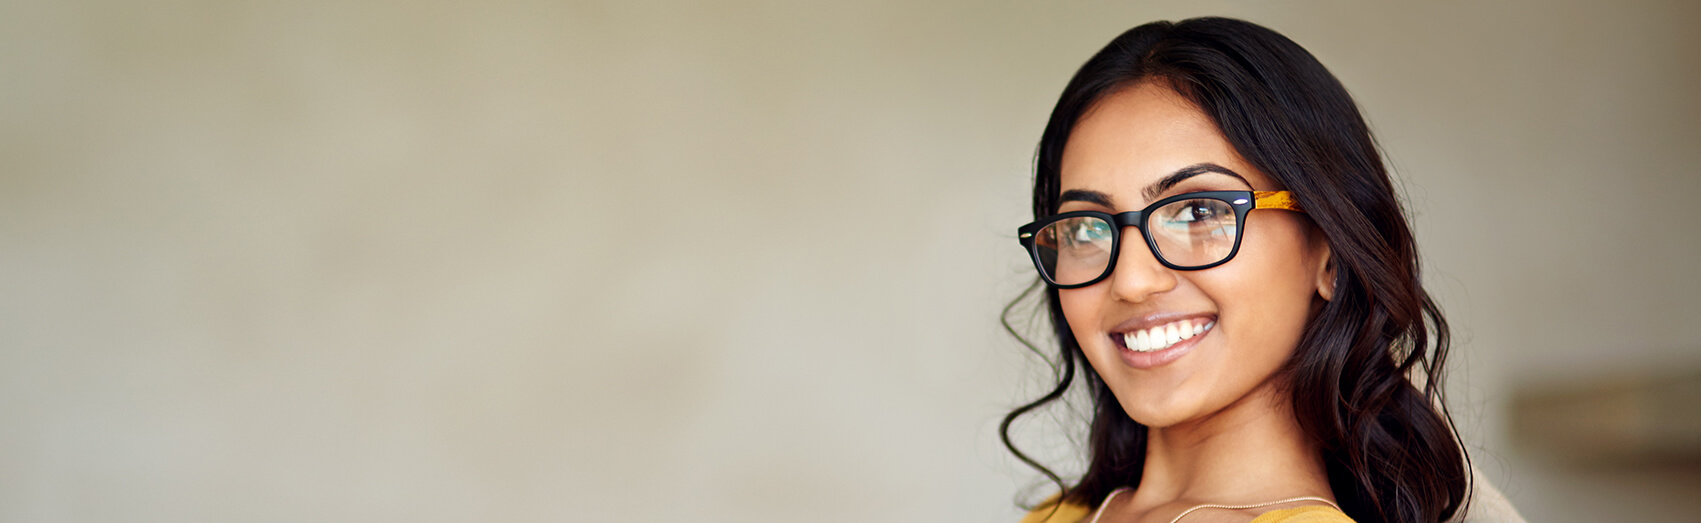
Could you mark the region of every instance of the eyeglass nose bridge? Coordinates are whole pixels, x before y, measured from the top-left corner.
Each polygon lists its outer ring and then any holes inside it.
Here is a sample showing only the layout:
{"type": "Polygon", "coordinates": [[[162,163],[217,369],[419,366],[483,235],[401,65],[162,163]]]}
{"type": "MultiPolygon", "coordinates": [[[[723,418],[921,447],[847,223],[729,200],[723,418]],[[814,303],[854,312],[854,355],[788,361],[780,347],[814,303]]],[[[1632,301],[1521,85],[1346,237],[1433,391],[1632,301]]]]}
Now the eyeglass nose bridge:
{"type": "Polygon", "coordinates": [[[1129,227],[1134,227],[1144,233],[1144,217],[1142,211],[1130,211],[1112,215],[1113,225],[1119,229],[1129,227]]]}
{"type": "Polygon", "coordinates": [[[1169,265],[1151,242],[1146,233],[1143,211],[1128,211],[1111,215],[1113,227],[1117,230],[1119,244],[1112,256],[1105,270],[1105,276],[1109,275],[1121,261],[1121,250],[1127,248],[1130,244],[1139,245],[1148,249],[1153,259],[1164,265],[1169,265]],[[1137,230],[1132,236],[1123,231],[1130,226],[1137,230]]]}

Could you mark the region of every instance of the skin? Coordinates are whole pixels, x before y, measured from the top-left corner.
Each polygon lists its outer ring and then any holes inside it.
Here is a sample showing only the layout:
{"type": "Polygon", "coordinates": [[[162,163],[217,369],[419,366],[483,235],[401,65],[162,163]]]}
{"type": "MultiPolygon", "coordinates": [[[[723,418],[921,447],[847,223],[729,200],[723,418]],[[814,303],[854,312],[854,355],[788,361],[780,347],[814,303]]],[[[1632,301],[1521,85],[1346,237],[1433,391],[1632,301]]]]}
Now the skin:
{"type": "MultiPolygon", "coordinates": [[[[1119,495],[1107,508],[1103,521],[1166,522],[1190,507],[1202,504],[1248,504],[1313,495],[1333,501],[1320,451],[1306,439],[1291,410],[1291,397],[1278,370],[1294,352],[1305,327],[1333,292],[1327,240],[1302,213],[1279,210],[1254,210],[1247,216],[1240,251],[1229,263],[1201,271],[1177,271],[1162,266],[1142,240],[1136,228],[1125,228],[1118,261],[1109,278],[1088,287],[1058,291],[1061,306],[1089,361],[1133,419],[1151,429],[1143,478],[1136,492],[1119,495]],[[1212,314],[1217,324],[1187,353],[1165,365],[1141,370],[1125,363],[1111,337],[1129,319],[1169,312],[1212,314]]],[[[1136,210],[1166,196],[1208,190],[1284,190],[1275,180],[1251,166],[1230,145],[1210,118],[1159,80],[1127,87],[1103,99],[1074,127],[1061,162],[1061,191],[1094,191],[1109,196],[1111,206],[1082,201],[1065,201],[1058,211],[1097,210],[1115,213],[1136,210]],[[1199,174],[1147,199],[1145,188],[1178,170],[1206,162],[1228,168],[1245,179],[1216,173],[1199,174]]],[[[1205,509],[1188,514],[1186,522],[1247,521],[1265,511],[1317,503],[1302,502],[1247,510],[1205,509]]]]}

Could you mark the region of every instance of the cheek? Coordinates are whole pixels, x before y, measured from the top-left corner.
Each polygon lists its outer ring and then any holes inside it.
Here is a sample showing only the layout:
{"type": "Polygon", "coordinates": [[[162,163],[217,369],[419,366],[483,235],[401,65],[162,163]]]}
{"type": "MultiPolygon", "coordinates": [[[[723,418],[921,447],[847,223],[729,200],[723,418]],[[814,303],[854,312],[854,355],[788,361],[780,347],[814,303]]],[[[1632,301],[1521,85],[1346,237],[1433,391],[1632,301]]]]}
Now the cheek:
{"type": "Polygon", "coordinates": [[[1058,291],[1059,304],[1070,327],[1079,342],[1084,342],[1096,333],[1096,327],[1100,318],[1099,304],[1101,303],[1101,284],[1085,288],[1062,290],[1058,291]]]}
{"type": "Polygon", "coordinates": [[[1240,331],[1235,335],[1285,354],[1291,352],[1305,328],[1315,290],[1313,283],[1314,275],[1309,274],[1305,238],[1301,231],[1286,223],[1267,221],[1255,230],[1250,227],[1235,261],[1239,270],[1225,272],[1213,281],[1214,287],[1233,297],[1221,299],[1226,314],[1232,313],[1240,331]]]}

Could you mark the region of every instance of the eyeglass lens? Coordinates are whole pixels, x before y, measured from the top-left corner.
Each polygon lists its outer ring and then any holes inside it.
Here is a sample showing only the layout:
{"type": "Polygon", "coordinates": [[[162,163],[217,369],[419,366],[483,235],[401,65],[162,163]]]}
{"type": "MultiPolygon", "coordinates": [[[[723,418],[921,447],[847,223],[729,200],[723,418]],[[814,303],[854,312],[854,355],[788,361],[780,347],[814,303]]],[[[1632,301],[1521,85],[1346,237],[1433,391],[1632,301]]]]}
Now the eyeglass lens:
{"type": "MultiPolygon", "coordinates": [[[[1238,231],[1237,215],[1228,202],[1212,198],[1195,198],[1175,201],[1153,210],[1144,216],[1144,229],[1156,247],[1155,254],[1171,265],[1185,268],[1209,265],[1224,260],[1233,251],[1238,231]]],[[[1119,233],[1115,226],[1100,216],[1081,216],[1062,219],[1045,226],[1035,234],[1034,248],[1042,268],[1053,281],[1060,285],[1078,285],[1098,278],[1109,271],[1115,235],[1119,233]]]]}

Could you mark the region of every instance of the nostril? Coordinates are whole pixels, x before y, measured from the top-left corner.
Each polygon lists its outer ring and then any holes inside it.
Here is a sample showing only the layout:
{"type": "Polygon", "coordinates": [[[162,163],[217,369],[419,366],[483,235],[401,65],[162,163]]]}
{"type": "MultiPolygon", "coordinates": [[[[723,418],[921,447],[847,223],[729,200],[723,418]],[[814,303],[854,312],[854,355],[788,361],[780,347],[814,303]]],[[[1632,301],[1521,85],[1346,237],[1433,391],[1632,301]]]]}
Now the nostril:
{"type": "Polygon", "coordinates": [[[1177,284],[1177,277],[1173,271],[1159,262],[1145,245],[1141,244],[1138,249],[1145,252],[1123,252],[1111,270],[1109,277],[1112,281],[1112,292],[1125,302],[1143,302],[1151,295],[1165,292],[1174,288],[1177,284]]]}

